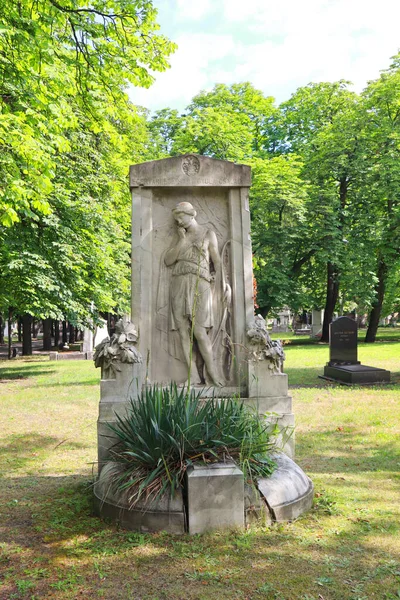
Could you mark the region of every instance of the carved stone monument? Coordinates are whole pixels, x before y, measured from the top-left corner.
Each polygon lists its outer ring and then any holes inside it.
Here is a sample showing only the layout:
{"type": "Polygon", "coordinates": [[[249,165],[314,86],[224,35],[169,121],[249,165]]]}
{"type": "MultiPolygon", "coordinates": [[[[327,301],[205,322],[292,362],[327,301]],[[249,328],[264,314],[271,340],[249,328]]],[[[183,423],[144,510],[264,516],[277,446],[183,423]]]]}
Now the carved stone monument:
{"type": "MultiPolygon", "coordinates": [[[[130,183],[132,195],[132,321],[138,328],[138,346],[143,358],[143,382],[168,385],[172,381],[201,387],[206,395],[226,396],[235,393],[265,413],[273,412],[281,425],[288,428],[294,425],[291,399],[287,392],[287,376],[282,373],[283,356],[269,340],[263,350],[254,353],[254,316],[252,258],[248,194],[251,180],[250,167],[201,156],[185,155],[132,166],[130,170],[130,183]]],[[[284,448],[293,457],[294,441],[292,436],[284,448]]]]}
{"type": "Polygon", "coordinates": [[[137,338],[137,332],[134,325],[125,317],[117,322],[115,334],[110,338],[106,337],[97,345],[94,354],[95,366],[101,368],[99,416],[97,425],[98,439],[98,468],[99,474],[107,461],[109,448],[114,444],[108,424],[116,422],[116,414],[123,416],[126,412],[130,398],[137,398],[142,386],[142,374],[141,369],[142,357],[136,346],[137,338]]]}
{"type": "MultiPolygon", "coordinates": [[[[169,386],[171,382],[197,389],[204,398],[236,395],[279,426],[284,450],[291,457],[294,453],[292,400],[288,393],[287,375],[283,373],[284,353],[280,342],[270,340],[264,319],[254,314],[252,259],[248,194],[251,181],[250,167],[201,156],[185,155],[131,166],[130,183],[132,195],[132,296],[131,321],[124,319],[117,324],[116,333],[96,347],[95,361],[102,369],[101,395],[98,425],[99,471],[103,468],[94,490],[99,514],[121,521],[124,526],[145,531],[200,532],[219,526],[243,526],[253,505],[239,468],[223,464],[204,468],[197,465],[187,475],[187,502],[182,496],[171,503],[168,498],[145,509],[132,510],[123,494],[114,498],[111,484],[115,466],[111,463],[105,465],[112,440],[107,424],[126,411],[129,399],[137,400],[144,386],[155,384],[169,386]],[[185,524],[187,509],[189,525],[185,524]]],[[[293,518],[312,505],[313,484],[288,456],[281,455],[273,484],[265,484],[265,503],[258,498],[260,513],[268,505],[270,496],[275,515],[293,518]],[[290,474],[295,471],[303,474],[291,479],[290,474]]]]}
{"type": "Polygon", "coordinates": [[[390,372],[386,370],[362,365],[358,359],[358,331],[357,322],[353,319],[348,317],[342,316],[333,321],[330,325],[329,347],[330,349],[330,359],[324,369],[324,378],[333,380],[348,384],[364,384],[390,381],[390,372]]]}

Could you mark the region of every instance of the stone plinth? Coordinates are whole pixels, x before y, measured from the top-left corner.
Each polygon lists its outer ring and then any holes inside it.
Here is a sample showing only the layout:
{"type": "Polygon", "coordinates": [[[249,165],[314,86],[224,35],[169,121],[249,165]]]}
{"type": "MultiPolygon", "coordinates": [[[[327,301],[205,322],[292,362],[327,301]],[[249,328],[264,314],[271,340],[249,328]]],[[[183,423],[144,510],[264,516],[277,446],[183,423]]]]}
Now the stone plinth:
{"type": "Polygon", "coordinates": [[[377,383],[383,382],[386,383],[390,382],[390,372],[384,369],[372,367],[360,364],[354,364],[356,365],[324,366],[324,377],[330,379],[348,384],[360,384],[358,385],[377,383]]]}
{"type": "Polygon", "coordinates": [[[100,473],[103,466],[109,458],[108,453],[109,449],[116,441],[107,423],[115,424],[116,420],[116,413],[120,416],[126,416],[131,399],[136,400],[142,385],[142,378],[141,363],[128,364],[120,363],[115,379],[102,379],[100,384],[101,396],[99,406],[99,415],[97,424],[98,442],[98,468],[100,473]]]}
{"type": "Polygon", "coordinates": [[[277,373],[268,368],[268,361],[250,361],[248,367],[249,397],[244,400],[246,404],[257,410],[260,415],[264,415],[270,423],[277,424],[282,431],[277,438],[277,443],[282,450],[292,458],[294,458],[295,450],[295,438],[294,433],[295,419],[292,407],[292,397],[288,395],[288,376],[284,373],[277,373]]]}
{"type": "Polygon", "coordinates": [[[286,396],[288,392],[288,376],[284,373],[276,373],[269,369],[267,361],[257,361],[249,363],[249,391],[248,398],[262,398],[280,396],[286,396]]]}
{"type": "Polygon", "coordinates": [[[231,527],[244,527],[244,487],[243,472],[234,464],[217,463],[205,466],[195,465],[188,470],[187,475],[188,519],[190,534],[203,533],[210,530],[231,527]]]}

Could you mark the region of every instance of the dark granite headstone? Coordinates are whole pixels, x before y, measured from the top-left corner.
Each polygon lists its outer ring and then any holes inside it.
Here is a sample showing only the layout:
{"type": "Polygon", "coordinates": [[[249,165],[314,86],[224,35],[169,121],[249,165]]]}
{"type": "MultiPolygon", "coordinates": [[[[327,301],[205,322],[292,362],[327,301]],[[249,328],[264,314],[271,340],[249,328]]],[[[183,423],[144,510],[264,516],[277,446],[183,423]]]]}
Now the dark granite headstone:
{"type": "Polygon", "coordinates": [[[366,384],[386,382],[390,382],[390,371],[383,369],[361,365],[357,358],[357,323],[352,319],[348,317],[340,317],[330,324],[330,360],[324,368],[324,376],[323,378],[336,381],[350,385],[355,384],[361,385],[366,384]]]}
{"type": "Polygon", "coordinates": [[[348,317],[340,317],[330,324],[330,360],[328,366],[345,365],[360,364],[357,358],[357,325],[356,321],[348,317]]]}

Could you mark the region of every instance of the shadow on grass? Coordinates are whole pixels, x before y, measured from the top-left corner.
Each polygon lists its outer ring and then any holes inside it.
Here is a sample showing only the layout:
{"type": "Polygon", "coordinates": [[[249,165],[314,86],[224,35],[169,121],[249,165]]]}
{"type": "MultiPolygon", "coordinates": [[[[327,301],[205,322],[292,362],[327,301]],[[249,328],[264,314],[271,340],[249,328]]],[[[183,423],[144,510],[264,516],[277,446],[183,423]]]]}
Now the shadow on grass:
{"type": "Polygon", "coordinates": [[[39,361],[36,365],[29,364],[29,366],[21,365],[21,367],[9,368],[0,368],[0,381],[12,380],[19,379],[26,379],[30,377],[41,375],[48,375],[56,372],[52,365],[47,366],[43,364],[43,361],[39,361]]]}
{"type": "MultiPolygon", "coordinates": [[[[397,473],[400,462],[400,455],[399,444],[395,442],[366,443],[360,431],[343,431],[341,427],[331,431],[302,433],[297,449],[304,465],[309,464],[312,472],[331,473],[392,472],[397,473]]],[[[365,484],[368,485],[368,479],[365,484]]]]}
{"type": "Polygon", "coordinates": [[[325,380],[321,379],[317,376],[323,375],[323,367],[319,368],[311,367],[289,367],[284,369],[284,373],[288,375],[288,379],[289,387],[307,387],[317,388],[326,387],[330,384],[325,380]]]}
{"type": "Polygon", "coordinates": [[[68,447],[74,449],[79,449],[87,447],[83,444],[74,442],[69,439],[64,440],[51,436],[46,436],[35,433],[29,433],[27,434],[13,434],[3,439],[3,443],[0,446],[1,457],[7,464],[7,471],[11,472],[15,469],[25,467],[31,462],[37,461],[37,456],[41,451],[55,449],[63,443],[68,443],[68,447]]]}
{"type": "MultiPolygon", "coordinates": [[[[106,599],[129,598],[185,598],[189,599],[226,598],[316,599],[321,597],[338,600],[366,597],[392,598],[388,594],[396,592],[399,556],[397,548],[384,545],[378,547],[371,542],[371,536],[381,533],[396,535],[400,526],[394,515],[359,517],[349,510],[350,518],[340,514],[328,514],[322,503],[294,524],[276,524],[269,528],[251,528],[247,531],[228,531],[200,536],[178,536],[124,531],[93,516],[91,480],[86,476],[75,475],[66,477],[30,477],[7,480],[1,492],[4,545],[9,544],[11,549],[5,572],[6,593],[15,593],[15,580],[27,578],[26,563],[35,558],[46,571],[46,578],[35,581],[35,593],[42,597],[64,583],[74,598],[82,588],[84,597],[96,597],[100,588],[107,590],[106,599]],[[133,585],[134,597],[123,591],[127,581],[133,585]],[[12,554],[13,543],[24,550],[12,554]]],[[[373,511],[374,505],[372,500],[369,508],[373,511]]]]}
{"type": "Polygon", "coordinates": [[[59,387],[68,388],[72,386],[85,387],[85,386],[100,385],[100,373],[99,376],[95,377],[91,379],[86,379],[77,381],[59,382],[52,382],[47,384],[45,383],[35,384],[35,389],[50,387],[51,388],[59,387]]]}

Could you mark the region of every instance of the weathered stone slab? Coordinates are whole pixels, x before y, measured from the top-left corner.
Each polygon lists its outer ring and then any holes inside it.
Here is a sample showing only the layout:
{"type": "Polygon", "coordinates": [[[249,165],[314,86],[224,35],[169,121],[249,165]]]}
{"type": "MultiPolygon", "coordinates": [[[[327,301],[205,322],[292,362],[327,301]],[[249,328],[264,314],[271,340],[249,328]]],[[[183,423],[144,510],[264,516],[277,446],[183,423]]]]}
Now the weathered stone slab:
{"type": "Polygon", "coordinates": [[[249,187],[251,183],[251,172],[250,167],[226,161],[188,154],[181,156],[146,162],[130,167],[130,187],[179,187],[198,186],[249,187]]]}
{"type": "Polygon", "coordinates": [[[323,321],[324,315],[324,310],[314,309],[312,311],[312,315],[311,336],[314,337],[318,337],[322,332],[323,321]]]}
{"type": "Polygon", "coordinates": [[[287,395],[281,396],[272,396],[256,398],[244,398],[243,400],[246,405],[256,410],[260,415],[264,415],[267,413],[275,413],[280,415],[287,414],[292,414],[292,397],[287,395]]]}
{"type": "Polygon", "coordinates": [[[356,364],[358,365],[325,366],[324,371],[324,377],[349,384],[367,384],[383,382],[390,382],[390,372],[384,369],[367,366],[366,365],[356,364]]]}
{"type": "Polygon", "coordinates": [[[266,526],[270,525],[272,522],[271,514],[264,499],[261,495],[256,487],[246,483],[244,487],[244,496],[245,518],[245,526],[249,525],[253,523],[257,523],[266,526]]]}
{"type": "Polygon", "coordinates": [[[298,465],[283,453],[273,456],[278,466],[274,473],[268,478],[258,480],[258,488],[260,492],[265,499],[271,511],[274,520],[279,521],[284,521],[293,520],[311,508],[313,499],[313,485],[311,481],[308,477],[298,465]]]}
{"type": "Polygon", "coordinates": [[[109,450],[116,440],[107,424],[107,423],[116,424],[116,414],[122,417],[126,416],[130,405],[130,399],[137,399],[142,388],[141,371],[141,364],[137,363],[119,363],[119,370],[115,374],[115,379],[103,379],[100,383],[101,397],[99,405],[99,415],[97,425],[98,447],[98,471],[100,473],[104,465],[109,459],[109,450]]]}
{"type": "Polygon", "coordinates": [[[59,360],[83,360],[92,359],[92,353],[80,352],[71,352],[65,353],[54,351],[50,352],[49,359],[58,361],[59,360]]]}
{"type": "Polygon", "coordinates": [[[257,398],[274,397],[287,395],[288,391],[288,375],[285,373],[271,373],[267,361],[259,361],[251,365],[251,370],[249,367],[249,398],[257,398]]]}
{"type": "Polygon", "coordinates": [[[242,472],[234,463],[219,463],[205,466],[195,465],[187,471],[188,518],[189,534],[203,533],[210,530],[225,528],[244,527],[244,481],[242,472]]]}
{"type": "Polygon", "coordinates": [[[104,518],[109,518],[119,523],[123,528],[137,531],[146,532],[166,531],[173,534],[185,534],[185,512],[182,493],[179,489],[173,497],[166,495],[162,496],[159,500],[146,503],[140,501],[133,510],[129,508],[128,491],[116,492],[112,484],[112,480],[119,471],[115,463],[108,462],[104,467],[99,478],[94,487],[95,503],[95,508],[98,515],[104,518]]]}

